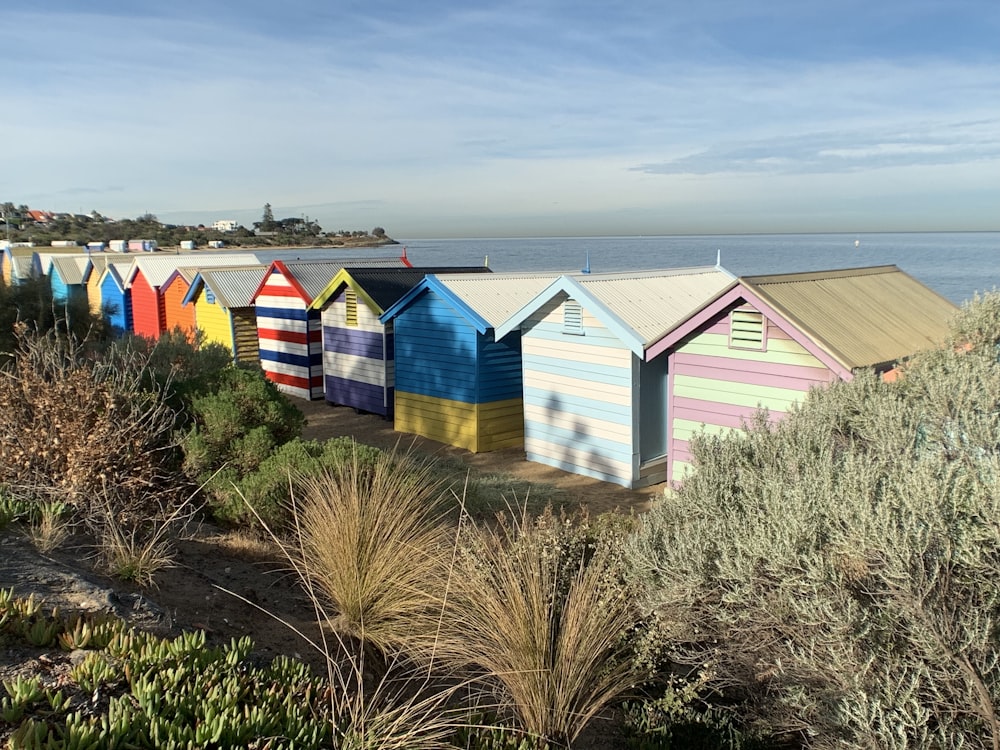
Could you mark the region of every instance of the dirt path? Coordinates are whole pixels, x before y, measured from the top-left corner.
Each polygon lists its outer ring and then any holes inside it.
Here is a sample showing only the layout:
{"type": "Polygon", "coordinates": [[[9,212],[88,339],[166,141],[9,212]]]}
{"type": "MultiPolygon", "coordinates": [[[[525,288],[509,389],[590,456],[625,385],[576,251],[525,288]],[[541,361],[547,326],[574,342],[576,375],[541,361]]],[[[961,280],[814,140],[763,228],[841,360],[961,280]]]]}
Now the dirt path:
{"type": "Polygon", "coordinates": [[[509,449],[477,454],[420,437],[397,432],[392,428],[392,423],[372,414],[358,414],[352,408],[331,405],[324,401],[300,402],[296,401],[297,405],[307,417],[308,423],[303,432],[303,438],[322,440],[340,436],[352,437],[358,442],[386,449],[399,445],[401,449],[412,448],[423,453],[459,460],[475,471],[484,474],[508,474],[531,483],[551,485],[561,491],[567,507],[586,506],[591,513],[601,513],[615,509],[640,513],[649,509],[651,499],[663,492],[663,484],[631,491],[610,483],[570,473],[540,464],[526,461],[524,451],[520,449],[509,449]]]}

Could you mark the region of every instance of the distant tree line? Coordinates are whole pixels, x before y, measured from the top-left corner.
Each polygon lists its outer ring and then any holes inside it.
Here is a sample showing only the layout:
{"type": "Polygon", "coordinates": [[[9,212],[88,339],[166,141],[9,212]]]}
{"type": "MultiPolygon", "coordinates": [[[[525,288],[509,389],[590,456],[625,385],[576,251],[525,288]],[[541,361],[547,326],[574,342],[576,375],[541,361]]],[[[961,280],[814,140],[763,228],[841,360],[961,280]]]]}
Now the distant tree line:
{"type": "Polygon", "coordinates": [[[56,213],[47,222],[36,222],[30,215],[28,205],[0,202],[0,213],[4,226],[0,227],[0,239],[8,239],[12,242],[32,242],[43,247],[53,241],[73,240],[80,244],[91,242],[108,242],[113,239],[154,239],[160,247],[178,246],[183,241],[194,241],[198,247],[213,241],[221,241],[231,246],[285,245],[334,246],[344,244],[357,245],[394,243],[380,226],[370,231],[352,230],[324,231],[317,221],[304,216],[275,219],[270,203],[265,204],[262,218],[249,229],[241,225],[230,231],[221,231],[205,225],[177,225],[160,222],[154,214],[146,213],[134,219],[110,219],[94,209],[88,214],[56,213]]]}

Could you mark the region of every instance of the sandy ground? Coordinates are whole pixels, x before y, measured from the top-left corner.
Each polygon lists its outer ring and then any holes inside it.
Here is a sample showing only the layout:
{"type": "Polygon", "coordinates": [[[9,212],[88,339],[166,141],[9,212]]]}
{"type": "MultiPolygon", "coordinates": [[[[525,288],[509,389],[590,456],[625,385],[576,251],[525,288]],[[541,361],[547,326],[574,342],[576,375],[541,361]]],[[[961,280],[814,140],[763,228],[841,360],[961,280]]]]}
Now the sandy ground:
{"type": "Polygon", "coordinates": [[[392,423],[376,415],[359,413],[348,407],[330,405],[326,401],[296,402],[309,420],[302,437],[309,439],[326,439],[337,436],[350,436],[358,442],[389,449],[397,445],[401,448],[462,461],[474,471],[484,474],[508,474],[528,482],[549,485],[558,489],[567,509],[585,505],[591,513],[600,513],[616,509],[623,512],[643,512],[648,510],[651,499],[663,492],[664,484],[632,491],[613,484],[574,474],[540,464],[526,461],[524,451],[520,449],[509,449],[477,454],[420,437],[393,431],[392,423]]]}

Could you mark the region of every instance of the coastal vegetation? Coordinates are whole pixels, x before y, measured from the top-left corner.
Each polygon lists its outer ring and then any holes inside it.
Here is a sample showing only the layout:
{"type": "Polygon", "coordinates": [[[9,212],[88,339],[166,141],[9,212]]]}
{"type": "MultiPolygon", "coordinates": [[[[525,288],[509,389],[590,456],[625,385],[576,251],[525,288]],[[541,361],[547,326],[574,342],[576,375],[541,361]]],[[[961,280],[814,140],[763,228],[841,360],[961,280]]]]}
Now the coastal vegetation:
{"type": "Polygon", "coordinates": [[[74,665],[58,679],[27,673],[5,680],[0,698],[0,728],[11,747],[459,747],[485,750],[609,746],[636,748],[1000,748],[1000,505],[1000,294],[972,299],[953,321],[949,340],[908,360],[894,383],[861,371],[853,381],[814,391],[775,425],[763,415],[743,429],[694,439],[695,469],[679,489],[665,493],[644,516],[588,516],[528,506],[506,487],[480,488],[476,504],[464,502],[474,482],[427,457],[340,441],[327,445],[299,439],[303,417],[257,370],[239,368],[181,337],[109,342],[64,324],[14,325],[9,360],[0,373],[0,526],[58,547],[60,525],[91,546],[107,572],[150,584],[171,560],[171,542],[198,518],[234,526],[270,541],[308,601],[320,635],[309,640],[322,665],[317,671],[291,658],[261,662],[250,638],[212,644],[198,631],[162,639],[113,621],[64,615],[6,591],[0,594],[0,643],[35,653],[76,652],[74,665]],[[617,727],[612,740],[588,736],[602,721],[617,727]]]}
{"type": "Polygon", "coordinates": [[[316,220],[303,216],[275,219],[270,204],[265,205],[261,220],[248,227],[238,224],[226,229],[203,225],[180,225],[161,222],[155,215],[147,213],[134,218],[112,219],[95,210],[87,214],[42,212],[42,221],[34,219],[28,206],[5,202],[0,205],[0,215],[4,223],[4,230],[0,232],[0,239],[8,239],[12,242],[29,242],[39,246],[49,245],[52,241],[85,245],[89,242],[102,242],[106,245],[113,240],[143,239],[154,240],[159,247],[179,247],[183,241],[193,241],[197,247],[205,247],[214,242],[223,242],[226,246],[249,247],[358,247],[396,244],[380,226],[369,230],[324,230],[316,220]]]}

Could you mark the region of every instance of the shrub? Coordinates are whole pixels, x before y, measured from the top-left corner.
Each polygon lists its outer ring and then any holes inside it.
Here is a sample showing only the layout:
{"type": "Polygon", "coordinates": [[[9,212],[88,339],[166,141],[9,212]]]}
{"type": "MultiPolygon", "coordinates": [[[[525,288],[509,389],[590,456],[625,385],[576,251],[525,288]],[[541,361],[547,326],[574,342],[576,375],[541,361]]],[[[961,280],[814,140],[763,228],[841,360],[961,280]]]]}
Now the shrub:
{"type": "Polygon", "coordinates": [[[258,370],[231,364],[189,392],[189,408],[193,423],[181,440],[184,453],[184,470],[191,479],[204,486],[213,503],[220,500],[224,503],[235,479],[255,472],[274,450],[298,435],[304,424],[304,415],[258,370]]]}
{"type": "Polygon", "coordinates": [[[374,466],[382,452],[378,449],[356,443],[351,438],[339,437],[324,441],[306,441],[296,438],[278,447],[251,473],[242,475],[232,467],[224,467],[211,482],[212,492],[209,502],[214,518],[225,523],[255,525],[258,519],[274,530],[287,530],[290,524],[290,496],[303,478],[324,474],[337,475],[343,467],[356,461],[365,466],[374,466]]]}
{"type": "Polygon", "coordinates": [[[162,392],[149,389],[146,374],[147,360],[137,355],[112,357],[96,355],[75,339],[51,331],[48,335],[30,331],[25,324],[17,324],[18,345],[13,361],[0,370],[0,482],[12,493],[39,500],[58,500],[74,508],[82,519],[88,519],[95,495],[106,488],[112,489],[117,500],[116,513],[141,517],[172,502],[182,482],[176,471],[172,435],[176,414],[163,401],[162,392]]]}
{"type": "Polygon", "coordinates": [[[790,734],[807,746],[914,748],[947,747],[996,748],[1000,742],[1000,662],[994,622],[1000,607],[1000,455],[1000,368],[993,343],[1000,340],[995,296],[983,308],[967,307],[957,325],[956,336],[975,345],[927,352],[907,363],[901,382],[889,385],[864,372],[851,382],[815,392],[780,424],[768,427],[764,420],[739,433],[695,440],[693,447],[698,469],[675,495],[666,497],[646,518],[631,550],[636,569],[645,575],[667,629],[672,658],[690,665],[712,665],[714,690],[737,690],[747,715],[774,734],[790,734]]]}

